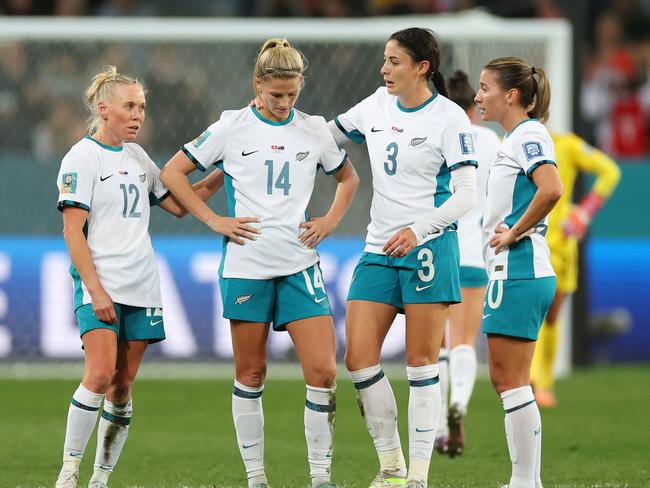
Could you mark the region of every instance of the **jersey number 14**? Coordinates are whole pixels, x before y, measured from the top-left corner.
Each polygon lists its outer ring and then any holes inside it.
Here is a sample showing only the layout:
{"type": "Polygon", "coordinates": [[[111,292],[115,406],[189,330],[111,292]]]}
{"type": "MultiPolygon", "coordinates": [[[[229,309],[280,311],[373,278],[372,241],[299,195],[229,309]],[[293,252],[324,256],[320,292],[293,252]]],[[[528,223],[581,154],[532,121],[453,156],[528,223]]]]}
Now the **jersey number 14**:
{"type": "Polygon", "coordinates": [[[283,191],[283,196],[288,196],[291,187],[289,173],[289,161],[285,161],[274,184],[274,160],[265,160],[265,166],[267,166],[267,194],[272,195],[274,187],[283,191]]]}

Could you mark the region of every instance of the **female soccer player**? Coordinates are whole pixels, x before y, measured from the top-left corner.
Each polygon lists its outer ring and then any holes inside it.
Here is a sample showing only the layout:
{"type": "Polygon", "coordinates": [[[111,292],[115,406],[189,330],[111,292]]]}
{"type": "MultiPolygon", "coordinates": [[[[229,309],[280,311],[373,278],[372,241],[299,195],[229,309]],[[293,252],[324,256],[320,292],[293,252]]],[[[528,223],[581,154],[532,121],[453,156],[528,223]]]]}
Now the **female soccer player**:
{"type": "Polygon", "coordinates": [[[441,397],[438,373],[438,355],[450,303],[460,303],[459,255],[455,221],[474,206],[477,165],[470,121],[463,110],[447,98],[444,79],[440,71],[440,50],[432,31],[420,28],[410,28],[392,34],[386,44],[381,72],[386,85],[329,124],[338,141],[347,138],[359,143],[366,141],[373,175],[373,198],[365,250],[354,272],[347,302],[347,347],[345,361],[357,391],[362,412],[379,457],[380,470],[371,487],[404,486],[425,487],[437,427],[441,412],[441,397]],[[406,314],[406,362],[410,391],[408,412],[409,436],[409,467],[407,473],[397,428],[397,411],[394,395],[379,362],[382,345],[396,314],[401,312],[406,314]],[[454,184],[455,192],[450,192],[450,182],[454,184]]]}
{"type": "Polygon", "coordinates": [[[557,281],[550,262],[549,249],[545,238],[548,214],[562,195],[562,184],[557,173],[553,143],[549,133],[540,121],[546,120],[550,101],[550,86],[543,70],[529,66],[518,58],[500,58],[489,62],[482,70],[476,100],[483,120],[498,121],[507,132],[496,159],[490,168],[483,227],[484,256],[489,279],[483,315],[483,329],[488,337],[490,376],[495,389],[501,397],[505,414],[505,429],[512,466],[509,488],[541,488],[541,419],[530,383],[530,368],[538,332],[551,303],[557,281]]]}
{"type": "MultiPolygon", "coordinates": [[[[472,132],[478,163],[477,201],[472,210],[461,217],[458,222],[458,238],[460,253],[460,280],[462,303],[451,306],[449,310],[448,349],[441,349],[440,358],[440,377],[443,411],[435,445],[439,451],[446,453],[451,457],[460,456],[464,449],[464,434],[463,419],[466,413],[476,379],[477,361],[475,346],[476,336],[480,326],[486,286],[488,281],[482,254],[481,233],[486,186],[490,165],[496,159],[500,141],[494,130],[472,123],[472,132]],[[448,376],[446,372],[443,355],[448,358],[448,376]],[[449,381],[449,408],[447,411],[447,385],[449,381]]],[[[457,70],[447,81],[447,87],[449,98],[463,108],[472,122],[477,117],[474,92],[465,73],[457,70]]]]}
{"type": "Polygon", "coordinates": [[[224,316],[230,319],[236,372],[232,400],[232,410],[239,448],[246,470],[249,487],[264,488],[268,483],[263,462],[264,444],[262,401],[269,323],[278,331],[287,330],[296,348],[307,386],[304,420],[312,487],[329,487],[335,407],[335,339],[330,307],[315,246],[333,230],[347,211],[358,186],[358,178],[345,153],[337,146],[323,118],[302,113],[293,108],[304,82],[304,57],[284,39],[270,39],[261,47],[254,69],[253,86],[263,106],[223,112],[220,119],[173,157],[162,172],[162,180],[193,214],[217,232],[225,235],[223,256],[219,273],[224,316]],[[228,227],[218,224],[223,220],[198,198],[189,186],[187,175],[196,168],[203,170],[214,164],[223,169],[230,214],[246,219],[246,224],[228,227]],[[306,220],[306,211],[313,189],[316,172],[320,168],[337,179],[338,186],[331,208],[324,217],[306,220]]]}
{"type": "Polygon", "coordinates": [[[616,188],[621,176],[620,170],[614,160],[572,133],[559,134],[551,133],[555,146],[558,164],[558,171],[565,190],[564,194],[549,216],[549,225],[547,238],[551,252],[551,262],[557,277],[557,288],[553,302],[540,331],[531,369],[531,379],[534,387],[537,404],[544,408],[556,407],[557,402],[554,390],[554,365],[559,345],[560,333],[559,314],[566,297],[575,292],[578,282],[578,243],[584,236],[592,220],[616,188]],[[577,206],[572,203],[572,196],[576,178],[580,172],[594,174],[596,178],[590,191],[577,206]]]}
{"type": "MultiPolygon", "coordinates": [[[[88,135],[72,147],[63,159],[58,177],[58,208],[63,212],[64,236],[72,262],[71,271],[75,286],[74,306],[85,353],[85,369],[82,381],[74,394],[69,408],[62,468],[56,483],[56,488],[73,488],[77,486],[81,459],[96,422],[97,413],[104,399],[104,405],[97,433],[98,441],[93,475],[89,487],[104,488],[126,442],[132,413],[131,388],[147,345],[165,339],[159,281],[153,250],[148,232],[150,205],[157,205],[179,218],[187,213],[174,197],[165,199],[168,193],[159,179],[159,169],[140,146],[134,143],[145,119],[145,94],[142,84],[137,80],[119,73],[114,66],[106,66],[92,81],[85,94],[85,101],[91,115],[88,121],[88,135]]],[[[201,199],[206,200],[222,186],[223,174],[215,172],[194,186],[201,199]]]]}

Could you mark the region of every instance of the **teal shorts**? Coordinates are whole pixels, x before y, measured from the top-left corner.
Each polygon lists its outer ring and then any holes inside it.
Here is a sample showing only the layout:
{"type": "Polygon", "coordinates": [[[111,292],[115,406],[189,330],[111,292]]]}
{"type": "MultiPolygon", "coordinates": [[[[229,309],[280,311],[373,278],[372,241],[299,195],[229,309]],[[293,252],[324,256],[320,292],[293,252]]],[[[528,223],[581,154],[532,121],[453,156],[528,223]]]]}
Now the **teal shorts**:
{"type": "Polygon", "coordinates": [[[480,288],[485,287],[488,283],[488,278],[486,270],[483,268],[472,267],[466,266],[460,266],[460,284],[461,288],[480,288]]]}
{"type": "Polygon", "coordinates": [[[262,323],[268,323],[273,322],[273,328],[279,331],[286,330],[286,325],[291,322],[311,317],[332,314],[328,297],[322,278],[322,273],[318,263],[306,269],[288,276],[264,280],[233,278],[220,278],[220,288],[223,306],[223,316],[228,319],[262,323]]]}
{"type": "Polygon", "coordinates": [[[483,332],[487,334],[495,334],[530,340],[537,340],[539,330],[553,301],[556,287],[556,277],[546,277],[544,278],[512,280],[504,280],[490,281],[486,294],[483,316],[483,332]]]}
{"type": "Polygon", "coordinates": [[[456,232],[450,231],[413,249],[407,256],[398,258],[366,252],[363,253],[353,273],[352,280],[347,300],[361,300],[384,303],[395,306],[402,312],[405,304],[435,303],[457,303],[461,301],[459,270],[459,252],[456,232]]]}
{"type": "Polygon", "coordinates": [[[110,329],[116,333],[119,341],[148,340],[151,344],[165,339],[165,335],[162,308],[144,308],[114,303],[118,324],[108,324],[98,319],[95,315],[91,304],[83,305],[77,308],[75,312],[81,336],[92,329],[110,329]]]}

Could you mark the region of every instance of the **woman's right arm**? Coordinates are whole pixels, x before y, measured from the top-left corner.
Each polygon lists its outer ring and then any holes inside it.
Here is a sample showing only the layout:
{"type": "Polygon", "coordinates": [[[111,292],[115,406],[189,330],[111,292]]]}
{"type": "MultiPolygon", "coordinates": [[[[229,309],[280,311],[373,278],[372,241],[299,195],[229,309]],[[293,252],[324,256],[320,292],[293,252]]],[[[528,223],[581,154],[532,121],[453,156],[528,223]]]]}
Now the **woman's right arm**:
{"type": "Polygon", "coordinates": [[[170,191],[190,213],[214,231],[223,235],[238,244],[243,245],[245,241],[241,238],[256,240],[255,234],[260,234],[258,230],[248,224],[260,221],[259,219],[250,217],[230,218],[217,215],[203,200],[195,191],[189,181],[188,176],[196,167],[183,151],[178,151],[161,171],[160,179],[170,191]]]}
{"type": "Polygon", "coordinates": [[[103,287],[99,279],[83,230],[88,214],[87,210],[73,206],[63,208],[63,235],[73,264],[90,295],[94,313],[98,319],[109,324],[117,324],[117,318],[112,300],[103,287]]]}

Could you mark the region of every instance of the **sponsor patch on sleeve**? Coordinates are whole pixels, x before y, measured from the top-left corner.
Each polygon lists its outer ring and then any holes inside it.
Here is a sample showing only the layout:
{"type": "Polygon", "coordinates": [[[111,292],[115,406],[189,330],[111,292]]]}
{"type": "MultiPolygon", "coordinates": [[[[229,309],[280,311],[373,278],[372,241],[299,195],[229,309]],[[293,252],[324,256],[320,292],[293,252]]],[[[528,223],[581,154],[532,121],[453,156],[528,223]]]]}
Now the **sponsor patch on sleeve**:
{"type": "Polygon", "coordinates": [[[475,151],[473,139],[472,134],[468,133],[461,133],[459,134],[461,150],[463,154],[473,154],[475,151]]]}
{"type": "Polygon", "coordinates": [[[544,155],[541,144],[533,141],[534,142],[527,142],[523,144],[524,152],[528,161],[533,159],[544,155]]]}
{"type": "Polygon", "coordinates": [[[195,148],[199,148],[211,134],[212,133],[208,130],[207,130],[202,133],[202,134],[192,141],[192,145],[193,144],[195,148]]]}
{"type": "Polygon", "coordinates": [[[77,173],[76,172],[72,173],[63,173],[62,180],[60,192],[63,193],[73,194],[76,193],[77,187],[77,173]]]}

